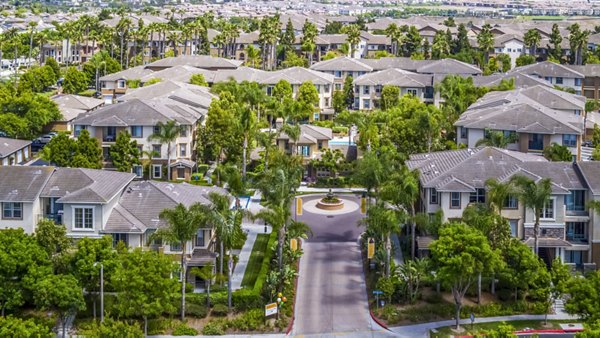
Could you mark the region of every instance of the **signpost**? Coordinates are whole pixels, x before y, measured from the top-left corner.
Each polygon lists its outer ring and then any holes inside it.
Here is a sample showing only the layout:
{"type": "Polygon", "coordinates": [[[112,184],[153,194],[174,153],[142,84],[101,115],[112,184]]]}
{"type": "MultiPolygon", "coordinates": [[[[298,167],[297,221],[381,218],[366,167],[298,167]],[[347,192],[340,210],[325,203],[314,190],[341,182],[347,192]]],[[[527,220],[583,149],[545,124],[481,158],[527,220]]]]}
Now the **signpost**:
{"type": "Polygon", "coordinates": [[[374,257],[375,251],[375,242],[373,238],[369,238],[368,241],[368,259],[372,259],[374,257]]]}
{"type": "Polygon", "coordinates": [[[383,295],[383,291],[377,290],[373,290],[373,294],[377,297],[376,298],[377,309],[379,309],[379,295],[383,295]]]}
{"type": "Polygon", "coordinates": [[[268,317],[274,315],[276,315],[278,312],[278,307],[277,303],[271,303],[266,305],[265,306],[265,316],[268,317]]]}

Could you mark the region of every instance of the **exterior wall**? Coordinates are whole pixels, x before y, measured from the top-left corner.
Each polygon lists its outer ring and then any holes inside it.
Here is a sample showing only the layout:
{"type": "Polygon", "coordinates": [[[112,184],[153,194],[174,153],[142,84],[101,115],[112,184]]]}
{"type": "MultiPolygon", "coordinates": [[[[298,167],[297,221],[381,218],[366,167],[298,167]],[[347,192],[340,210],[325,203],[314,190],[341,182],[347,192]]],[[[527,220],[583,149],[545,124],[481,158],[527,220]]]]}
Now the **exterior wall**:
{"type": "Polygon", "coordinates": [[[510,40],[505,43],[503,48],[495,48],[495,54],[508,54],[511,59],[511,66],[513,69],[516,65],[516,59],[524,53],[525,49],[524,44],[517,40],[510,40]]]}
{"type": "Polygon", "coordinates": [[[104,214],[102,205],[98,204],[84,204],[86,203],[78,204],[68,204],[64,204],[64,208],[63,221],[65,226],[67,230],[67,235],[71,237],[79,238],[84,237],[100,237],[102,236],[98,233],[102,230],[104,222],[103,220],[104,214]],[[93,208],[94,229],[74,229],[74,207],[88,207],[93,208]]]}
{"type": "Polygon", "coordinates": [[[13,153],[6,156],[2,158],[0,158],[0,166],[17,165],[26,161],[30,159],[32,155],[31,152],[31,146],[29,145],[25,147],[18,150],[13,153]]]}
{"type": "MultiPolygon", "coordinates": [[[[354,108],[360,110],[374,110],[376,101],[380,100],[382,94],[376,92],[376,86],[371,85],[367,86],[363,85],[355,86],[355,102],[354,108]],[[368,87],[369,93],[365,95],[365,87],[368,87]],[[367,108],[365,100],[369,100],[369,104],[367,108]],[[358,106],[356,103],[358,97],[358,106]],[[359,92],[356,92],[357,88],[359,92]]],[[[416,97],[418,97],[421,101],[425,101],[424,94],[424,88],[416,87],[400,87],[400,97],[406,95],[413,90],[417,92],[416,97]]],[[[384,88],[381,86],[381,90],[384,88]]]]}
{"type": "Polygon", "coordinates": [[[13,220],[11,219],[2,219],[0,212],[0,229],[15,229],[22,228],[26,233],[30,234],[35,231],[35,226],[38,220],[37,217],[40,212],[40,204],[38,199],[34,203],[22,203],[22,219],[13,220]]]}
{"type": "Polygon", "coordinates": [[[484,138],[484,130],[482,129],[468,129],[468,140],[467,144],[469,148],[473,148],[476,147],[477,142],[480,140],[484,138]]]}

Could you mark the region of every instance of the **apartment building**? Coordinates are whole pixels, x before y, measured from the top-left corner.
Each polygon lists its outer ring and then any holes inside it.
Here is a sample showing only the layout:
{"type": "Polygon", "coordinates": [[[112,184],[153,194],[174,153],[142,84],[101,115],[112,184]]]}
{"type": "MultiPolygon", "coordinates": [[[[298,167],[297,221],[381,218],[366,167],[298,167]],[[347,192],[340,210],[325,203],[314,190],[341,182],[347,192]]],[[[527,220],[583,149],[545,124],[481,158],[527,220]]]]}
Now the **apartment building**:
{"type": "MultiPolygon", "coordinates": [[[[280,132],[276,140],[277,147],[282,151],[288,154],[295,154],[300,155],[303,159],[303,163],[305,166],[305,176],[308,176],[309,170],[308,166],[311,160],[318,159],[325,150],[329,148],[329,141],[331,141],[333,137],[332,130],[329,128],[320,127],[312,125],[300,125],[300,134],[297,140],[293,140],[284,132],[280,132]]],[[[278,124],[279,128],[282,123],[281,119],[278,124]]]]}
{"type": "Polygon", "coordinates": [[[547,61],[537,63],[516,68],[511,71],[511,73],[516,72],[539,77],[539,78],[544,80],[550,84],[561,88],[571,90],[578,95],[582,95],[582,84],[585,77],[583,73],[579,72],[568,66],[547,61]]]}
{"type": "Polygon", "coordinates": [[[27,140],[22,140],[3,137],[0,137],[0,166],[9,166],[18,165],[23,163],[31,159],[31,141],[27,140]]]}
{"type": "MultiPolygon", "coordinates": [[[[587,201],[593,198],[593,193],[588,182],[580,174],[584,172],[591,176],[592,183],[597,183],[592,174],[600,172],[600,165],[592,163],[549,162],[542,157],[530,154],[490,147],[484,147],[411,155],[407,162],[408,168],[419,171],[421,191],[418,207],[420,211],[430,214],[441,211],[443,215],[443,221],[459,220],[467,206],[473,203],[486,203],[487,194],[485,182],[488,178],[495,178],[501,182],[507,182],[513,177],[520,175],[536,181],[549,177],[553,185],[551,197],[542,212],[539,243],[540,255],[548,265],[556,256],[566,263],[572,264],[580,268],[589,263],[600,264],[599,247],[591,245],[598,235],[595,223],[589,220],[599,218],[585,207],[587,201]]],[[[523,206],[516,196],[509,196],[502,209],[502,216],[508,219],[513,236],[522,240],[533,248],[533,227],[535,218],[532,210],[523,206]]],[[[425,245],[428,241],[420,241],[425,245]]],[[[426,246],[419,250],[427,250],[426,246]]]]}

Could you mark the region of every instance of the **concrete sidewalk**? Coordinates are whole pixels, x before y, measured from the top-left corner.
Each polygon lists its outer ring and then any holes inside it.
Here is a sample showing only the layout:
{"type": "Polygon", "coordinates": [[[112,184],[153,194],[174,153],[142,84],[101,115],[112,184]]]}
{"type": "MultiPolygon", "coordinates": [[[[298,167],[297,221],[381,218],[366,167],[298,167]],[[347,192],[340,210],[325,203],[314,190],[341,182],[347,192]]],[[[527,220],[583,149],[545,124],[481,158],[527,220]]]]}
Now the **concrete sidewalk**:
{"type": "MultiPolygon", "coordinates": [[[[394,327],[390,327],[389,329],[400,337],[414,338],[419,337],[429,337],[429,331],[433,329],[455,325],[455,320],[447,320],[443,321],[433,322],[419,324],[394,327]]],[[[525,320],[539,320],[541,321],[545,319],[545,315],[514,315],[512,316],[491,317],[475,318],[474,324],[483,323],[525,320]]],[[[546,316],[548,320],[577,320],[577,317],[566,314],[560,314],[550,315],[546,316]]],[[[460,325],[470,325],[470,319],[460,319],[460,325]]]]}
{"type": "MultiPolygon", "coordinates": [[[[318,188],[309,187],[301,185],[297,190],[297,192],[302,193],[328,193],[330,189],[330,188],[318,188]]],[[[366,189],[362,188],[331,188],[331,190],[334,193],[347,193],[362,192],[366,192],[366,189]]]]}
{"type": "Polygon", "coordinates": [[[392,234],[391,238],[393,249],[394,247],[394,257],[393,257],[395,265],[398,266],[404,265],[404,259],[402,250],[400,246],[399,237],[398,239],[398,234],[392,234]]]}

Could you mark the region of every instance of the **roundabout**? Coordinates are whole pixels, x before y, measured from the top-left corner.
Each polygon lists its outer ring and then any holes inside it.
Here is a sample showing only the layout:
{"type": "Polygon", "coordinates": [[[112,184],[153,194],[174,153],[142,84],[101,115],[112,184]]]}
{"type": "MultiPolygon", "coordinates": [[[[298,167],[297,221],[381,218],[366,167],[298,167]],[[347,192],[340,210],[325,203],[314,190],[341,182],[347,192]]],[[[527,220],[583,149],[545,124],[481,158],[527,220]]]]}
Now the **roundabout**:
{"type": "Polygon", "coordinates": [[[309,213],[323,215],[337,215],[346,214],[354,212],[359,209],[359,204],[347,198],[343,197],[338,197],[341,203],[333,204],[333,207],[329,207],[329,205],[323,204],[320,199],[305,200],[303,204],[303,210],[309,213]],[[325,205],[325,208],[322,206],[325,205]]]}

